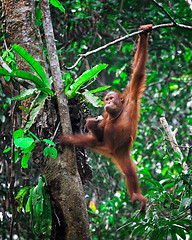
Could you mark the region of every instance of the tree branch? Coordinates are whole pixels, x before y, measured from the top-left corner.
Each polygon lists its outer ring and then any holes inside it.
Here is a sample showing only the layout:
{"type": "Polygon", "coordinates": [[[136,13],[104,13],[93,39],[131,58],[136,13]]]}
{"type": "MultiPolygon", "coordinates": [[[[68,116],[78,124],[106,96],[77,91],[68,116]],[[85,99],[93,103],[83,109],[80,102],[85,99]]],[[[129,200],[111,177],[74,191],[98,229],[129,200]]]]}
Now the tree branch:
{"type": "Polygon", "coordinates": [[[42,13],[43,20],[43,24],[47,48],[49,57],[51,73],[52,73],[53,81],[57,98],[59,112],[61,116],[60,120],[62,129],[65,134],[69,134],[72,132],[70,123],[70,119],[68,109],[68,105],[66,97],[64,93],[64,86],[60,69],[58,57],[55,42],[53,30],[50,13],[48,1],[44,0],[40,0],[40,5],[42,13]]]}
{"type": "Polygon", "coordinates": [[[191,10],[192,10],[192,1],[190,0],[185,0],[185,2],[189,5],[191,10]]]}
{"type": "Polygon", "coordinates": [[[177,128],[173,131],[172,131],[165,118],[166,117],[162,117],[161,116],[160,121],[164,129],[167,134],[169,140],[175,152],[179,153],[181,157],[181,159],[179,160],[184,170],[188,169],[188,167],[186,163],[182,163],[183,158],[184,158],[182,153],[177,143],[176,138],[175,136],[178,130],[177,128]]]}
{"type": "MultiPolygon", "coordinates": [[[[70,67],[63,66],[65,69],[70,70],[76,67],[79,62],[84,58],[88,57],[90,55],[98,52],[109,47],[118,43],[133,36],[140,34],[143,30],[139,30],[141,31],[137,31],[130,34],[128,34],[122,37],[100,47],[91,51],[88,51],[88,52],[84,54],[80,54],[78,55],[79,57],[75,64],[70,67]]],[[[156,30],[160,28],[164,28],[173,27],[185,29],[190,30],[192,31],[192,26],[189,26],[181,24],[175,23],[175,20],[174,22],[162,24],[154,26],[153,26],[152,30],[156,30]]]]}
{"type": "Polygon", "coordinates": [[[157,6],[163,10],[163,11],[173,23],[174,25],[178,25],[177,24],[173,18],[171,16],[164,8],[162,5],[163,4],[160,4],[154,0],[151,1],[154,2],[157,6]]]}

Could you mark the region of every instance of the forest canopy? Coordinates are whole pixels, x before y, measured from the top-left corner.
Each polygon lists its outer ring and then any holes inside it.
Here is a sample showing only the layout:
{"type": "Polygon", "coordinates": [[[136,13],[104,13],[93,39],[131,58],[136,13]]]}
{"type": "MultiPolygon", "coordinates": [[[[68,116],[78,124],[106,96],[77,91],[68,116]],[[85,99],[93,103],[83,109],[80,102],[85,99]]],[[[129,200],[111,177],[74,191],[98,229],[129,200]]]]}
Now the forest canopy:
{"type": "Polygon", "coordinates": [[[157,1],[153,0],[136,1],[112,0],[74,0],[60,1],[53,0],[23,1],[1,0],[0,5],[0,121],[0,157],[0,227],[1,239],[73,239],[123,239],[192,239],[192,189],[191,185],[192,167],[192,29],[191,21],[192,3],[188,0],[157,1]],[[146,69],[146,88],[141,101],[141,111],[136,140],[131,151],[132,159],[136,166],[142,191],[148,201],[145,213],[139,213],[139,204],[132,205],[131,200],[127,193],[123,174],[117,169],[110,159],[83,148],[62,148],[58,141],[62,133],[69,134],[86,131],[85,124],[87,118],[100,116],[103,112],[103,98],[108,91],[116,89],[121,92],[125,89],[131,78],[133,60],[136,49],[140,25],[153,24],[153,29],[150,34],[148,46],[148,57],[146,69]]]}

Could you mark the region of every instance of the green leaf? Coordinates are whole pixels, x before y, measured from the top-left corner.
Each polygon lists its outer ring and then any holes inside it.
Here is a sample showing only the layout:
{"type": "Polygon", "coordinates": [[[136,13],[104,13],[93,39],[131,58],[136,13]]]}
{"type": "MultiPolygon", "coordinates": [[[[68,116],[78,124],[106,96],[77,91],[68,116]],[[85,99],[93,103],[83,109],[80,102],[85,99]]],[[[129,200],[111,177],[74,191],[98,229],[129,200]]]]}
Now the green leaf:
{"type": "Polygon", "coordinates": [[[21,160],[21,166],[24,168],[28,168],[28,161],[30,157],[30,153],[29,153],[25,155],[24,155],[21,160]]]}
{"type": "Polygon", "coordinates": [[[57,157],[57,149],[53,147],[51,147],[49,148],[50,156],[55,160],[57,157]]]}
{"type": "Polygon", "coordinates": [[[32,206],[33,214],[35,217],[35,221],[36,219],[36,211],[37,197],[36,199],[37,186],[35,186],[34,190],[33,188],[32,197],[32,206]]]}
{"type": "Polygon", "coordinates": [[[35,89],[31,88],[31,89],[24,90],[22,93],[17,96],[16,96],[10,99],[13,100],[23,100],[28,98],[33,95],[37,90],[38,92],[38,90],[36,87],[35,89]]]}
{"type": "Polygon", "coordinates": [[[65,93],[67,96],[68,92],[68,91],[70,87],[73,82],[73,79],[70,77],[66,77],[65,81],[64,79],[65,89],[65,93]]]}
{"type": "Polygon", "coordinates": [[[25,207],[25,211],[27,212],[31,212],[32,210],[32,195],[34,187],[33,186],[30,190],[29,198],[28,199],[27,203],[25,207]]]}
{"type": "Polygon", "coordinates": [[[147,226],[144,225],[140,225],[135,228],[134,229],[132,233],[132,236],[136,235],[137,233],[141,233],[140,234],[144,232],[145,231],[145,227],[147,226]]]}
{"type": "Polygon", "coordinates": [[[29,134],[33,136],[38,142],[40,141],[38,137],[30,131],[28,129],[29,134]]]}
{"type": "Polygon", "coordinates": [[[164,176],[167,172],[169,170],[169,166],[165,166],[162,170],[162,175],[164,176]]]}
{"type": "Polygon", "coordinates": [[[44,85],[48,87],[50,90],[50,85],[45,73],[42,67],[39,62],[34,59],[25,49],[16,44],[15,45],[14,43],[13,48],[22,59],[27,62],[29,66],[30,66],[32,70],[34,70],[41,79],[44,85]]]}
{"type": "Polygon", "coordinates": [[[15,150],[17,151],[14,151],[14,161],[16,162],[18,160],[19,154],[19,150],[15,150]]]}
{"type": "Polygon", "coordinates": [[[22,137],[20,136],[24,135],[24,130],[23,129],[20,129],[16,130],[13,134],[13,139],[16,140],[16,139],[22,137]]]}
{"type": "Polygon", "coordinates": [[[42,217],[41,232],[49,236],[51,235],[52,218],[51,210],[50,199],[49,195],[45,192],[44,195],[44,202],[43,209],[44,209],[42,217]]]}
{"type": "Polygon", "coordinates": [[[174,155],[179,159],[181,159],[181,157],[180,153],[176,152],[174,152],[174,155]]]}
{"type": "Polygon", "coordinates": [[[68,98],[70,99],[74,97],[76,94],[76,93],[81,86],[88,81],[96,76],[97,76],[97,74],[108,66],[107,64],[100,64],[96,66],[91,69],[84,72],[80,77],[76,79],[74,84],[71,85],[71,89],[68,94],[68,98]]]}
{"type": "Polygon", "coordinates": [[[108,218],[109,224],[112,224],[112,228],[114,226],[114,222],[115,220],[113,216],[111,214],[108,218]]]}
{"type": "Polygon", "coordinates": [[[65,13],[65,10],[61,3],[57,0],[49,0],[51,4],[55,7],[59,8],[61,11],[65,13]]]}
{"type": "Polygon", "coordinates": [[[20,190],[17,194],[18,195],[14,198],[17,199],[18,199],[22,197],[23,198],[27,192],[29,188],[30,190],[31,186],[27,186],[25,187],[24,187],[21,189],[20,190]]]}
{"type": "Polygon", "coordinates": [[[30,128],[33,124],[39,112],[43,106],[45,102],[46,98],[47,100],[47,95],[41,93],[32,103],[30,108],[32,109],[30,115],[29,120],[26,125],[26,130],[29,130],[30,128]],[[35,108],[34,105],[37,105],[35,108]]]}
{"type": "Polygon", "coordinates": [[[48,144],[56,146],[55,145],[55,143],[48,139],[43,139],[44,142],[48,144]]]}
{"type": "Polygon", "coordinates": [[[5,153],[9,152],[12,148],[8,148],[4,150],[3,153],[5,153]]]}
{"type": "Polygon", "coordinates": [[[14,140],[14,143],[15,145],[24,149],[29,148],[34,141],[34,139],[29,137],[25,137],[23,138],[16,138],[18,139],[14,140]]]}
{"type": "Polygon", "coordinates": [[[114,84],[119,85],[120,83],[120,79],[116,79],[113,81],[113,85],[116,85],[114,84]]]}
{"type": "Polygon", "coordinates": [[[46,86],[41,79],[34,75],[28,72],[23,71],[21,70],[13,71],[10,73],[4,69],[2,68],[0,68],[0,75],[3,76],[9,76],[16,77],[32,81],[37,87],[46,87],[46,86]]]}
{"type": "MultiPolygon", "coordinates": [[[[172,188],[175,184],[175,182],[171,182],[165,185],[164,186],[165,190],[167,188],[172,188]]],[[[170,182],[170,179],[169,180],[170,182]]]]}
{"type": "Polygon", "coordinates": [[[22,71],[21,70],[13,71],[10,73],[4,69],[0,68],[0,76],[9,76],[16,77],[32,81],[35,85],[36,85],[37,89],[42,91],[48,95],[53,95],[53,92],[51,91],[49,86],[47,87],[43,81],[41,79],[34,75],[28,72],[22,71]]]}
{"type": "Polygon", "coordinates": [[[41,214],[42,216],[43,210],[43,182],[42,177],[40,177],[38,183],[36,195],[37,201],[36,210],[36,214],[40,217],[41,214]]]}
{"type": "Polygon", "coordinates": [[[43,181],[42,177],[39,177],[37,191],[37,198],[42,197],[43,192],[42,188],[43,190],[43,181]]]}
{"type": "Polygon", "coordinates": [[[38,90],[39,90],[46,94],[46,95],[50,95],[50,96],[54,94],[50,89],[51,88],[45,87],[43,88],[38,88],[38,90]]]}
{"type": "Polygon", "coordinates": [[[19,212],[21,210],[24,197],[27,192],[31,187],[29,186],[27,186],[21,189],[20,190],[15,198],[16,200],[17,198],[17,205],[18,203],[17,211],[19,212]]]}
{"type": "Polygon", "coordinates": [[[90,103],[95,107],[100,107],[102,102],[97,96],[95,96],[87,90],[84,90],[86,91],[81,94],[86,98],[86,100],[90,103]]]}
{"type": "Polygon", "coordinates": [[[26,112],[28,115],[30,113],[28,109],[27,108],[23,106],[19,106],[19,110],[20,108],[21,110],[26,112]]]}
{"type": "Polygon", "coordinates": [[[175,84],[171,84],[169,85],[170,91],[178,90],[179,86],[175,84]]]}
{"type": "Polygon", "coordinates": [[[57,157],[57,152],[56,148],[52,147],[46,147],[43,152],[43,153],[45,157],[49,156],[54,158],[55,160],[57,157]]]}
{"type": "Polygon", "coordinates": [[[90,93],[93,93],[91,94],[99,92],[104,91],[111,87],[112,86],[103,86],[105,87],[100,87],[90,91],[90,93]]]}
{"type": "Polygon", "coordinates": [[[179,226],[176,224],[173,225],[175,226],[171,227],[175,230],[176,234],[177,234],[182,238],[180,239],[185,240],[186,239],[186,235],[184,229],[183,231],[184,227],[180,226],[179,226]]]}
{"type": "Polygon", "coordinates": [[[141,170],[140,169],[139,173],[145,175],[146,175],[151,179],[152,178],[151,173],[148,171],[149,170],[145,168],[141,170]]]}
{"type": "Polygon", "coordinates": [[[31,152],[36,146],[37,145],[33,142],[28,148],[23,149],[23,153],[25,154],[31,152]]]}

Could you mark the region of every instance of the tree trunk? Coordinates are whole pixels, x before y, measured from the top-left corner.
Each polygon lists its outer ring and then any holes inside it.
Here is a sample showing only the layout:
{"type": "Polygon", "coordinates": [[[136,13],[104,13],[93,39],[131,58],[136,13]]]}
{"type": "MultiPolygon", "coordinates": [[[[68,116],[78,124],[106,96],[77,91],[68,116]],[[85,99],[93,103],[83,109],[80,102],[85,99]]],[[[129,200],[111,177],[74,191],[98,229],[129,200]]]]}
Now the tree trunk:
{"type": "MultiPolygon", "coordinates": [[[[43,145],[41,144],[37,146],[33,155],[33,159],[46,177],[48,183],[52,204],[52,213],[54,221],[54,229],[52,239],[60,240],[69,239],[75,239],[85,240],[90,239],[87,210],[82,185],[76,164],[74,149],[72,148],[66,148],[64,152],[60,149],[57,159],[48,158],[44,159],[43,154],[43,145]]],[[[4,6],[4,11],[6,18],[6,29],[8,36],[8,42],[11,44],[18,44],[24,48],[37,60],[38,60],[45,69],[45,61],[43,60],[42,45],[40,34],[33,19],[35,19],[35,6],[33,0],[16,1],[10,0],[3,0],[4,6]]],[[[58,89],[63,89],[61,76],[57,56],[56,57],[56,67],[60,79],[58,79],[59,87],[56,80],[54,86],[56,90],[56,95],[59,102],[63,102],[64,111],[58,103],[60,117],[55,109],[54,100],[46,101],[45,108],[33,127],[33,129],[41,129],[40,134],[35,133],[41,139],[50,137],[54,135],[55,130],[58,125],[60,120],[65,131],[71,132],[71,127],[67,104],[63,92],[58,96],[58,89]],[[61,119],[60,116],[65,117],[65,119],[61,119]]],[[[30,72],[31,68],[21,59],[17,58],[18,69],[30,72]]],[[[29,100],[23,103],[23,105],[28,108],[31,101],[29,100]]],[[[54,40],[46,44],[54,44],[54,40]]],[[[47,4],[43,6],[47,8],[47,4]]],[[[25,114],[24,118],[28,118],[25,114]]],[[[49,9],[44,9],[49,12],[49,9]]],[[[52,54],[56,54],[53,51],[52,54]]],[[[52,76],[57,78],[58,76],[52,76]]]]}

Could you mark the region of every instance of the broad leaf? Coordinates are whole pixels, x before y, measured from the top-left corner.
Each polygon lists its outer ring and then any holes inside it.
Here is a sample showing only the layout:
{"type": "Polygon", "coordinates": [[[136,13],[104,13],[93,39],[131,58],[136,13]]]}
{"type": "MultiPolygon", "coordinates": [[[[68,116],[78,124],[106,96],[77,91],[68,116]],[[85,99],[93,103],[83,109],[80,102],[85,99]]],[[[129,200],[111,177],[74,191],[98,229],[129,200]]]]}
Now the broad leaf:
{"type": "Polygon", "coordinates": [[[61,3],[57,0],[49,0],[51,4],[55,7],[59,8],[61,11],[65,13],[65,10],[61,3]]]}
{"type": "Polygon", "coordinates": [[[43,83],[43,81],[41,79],[34,75],[28,72],[23,71],[19,70],[17,71],[13,71],[10,73],[4,69],[2,68],[0,68],[0,75],[3,76],[9,76],[16,77],[32,81],[37,87],[42,87],[42,88],[46,87],[45,83],[43,83]]]}
{"type": "Polygon", "coordinates": [[[80,77],[76,79],[74,84],[72,84],[71,89],[68,94],[68,98],[70,99],[74,97],[79,88],[85,83],[91,79],[98,75],[98,73],[104,69],[109,65],[106,64],[100,64],[96,66],[91,69],[84,72],[80,77]]]}
{"type": "Polygon", "coordinates": [[[32,195],[34,187],[33,186],[30,190],[29,198],[28,199],[27,203],[25,207],[25,211],[28,212],[30,212],[32,209],[32,195]]]}
{"type": "Polygon", "coordinates": [[[49,156],[55,159],[57,158],[57,152],[56,148],[52,147],[46,147],[43,152],[43,153],[45,157],[49,156]]]}
{"type": "Polygon", "coordinates": [[[86,90],[86,91],[81,94],[86,98],[86,100],[90,103],[95,107],[100,107],[102,102],[98,97],[93,95],[93,94],[86,90]]]}
{"type": "MultiPolygon", "coordinates": [[[[53,92],[51,91],[49,86],[47,87],[43,81],[41,79],[34,75],[28,72],[22,71],[21,70],[13,71],[10,73],[4,69],[2,68],[0,68],[0,76],[9,76],[16,77],[32,81],[36,86],[38,90],[40,90],[44,92],[48,95],[53,95],[53,92]]],[[[17,100],[19,99],[15,99],[13,100],[17,100]]]]}
{"type": "Polygon", "coordinates": [[[16,139],[21,137],[24,133],[24,130],[23,129],[20,129],[16,130],[13,134],[13,139],[16,140],[16,139]]]}
{"type": "Polygon", "coordinates": [[[17,211],[19,212],[21,210],[24,197],[27,192],[31,187],[29,186],[27,186],[21,189],[20,190],[15,198],[16,200],[17,198],[17,205],[18,203],[17,211]]]}
{"type": "Polygon", "coordinates": [[[37,200],[36,210],[36,214],[40,217],[43,212],[43,197],[44,199],[43,194],[43,184],[42,177],[40,177],[38,183],[38,185],[36,195],[38,202],[37,200]]]}
{"type": "Polygon", "coordinates": [[[30,128],[33,124],[40,110],[43,106],[45,102],[46,98],[47,100],[47,95],[43,94],[41,94],[38,96],[37,97],[32,104],[30,108],[32,109],[31,111],[29,120],[26,125],[26,130],[30,129],[30,128]],[[37,106],[34,105],[36,104],[37,106]]]}
{"type": "Polygon", "coordinates": [[[45,73],[42,67],[39,62],[34,59],[27,51],[18,45],[14,43],[13,48],[22,59],[27,62],[29,66],[30,66],[32,70],[34,70],[41,79],[44,84],[49,88],[50,88],[50,85],[45,73]]]}
{"type": "Polygon", "coordinates": [[[24,154],[26,154],[32,151],[36,146],[37,145],[33,142],[28,148],[22,149],[24,154]]]}
{"type": "Polygon", "coordinates": [[[21,189],[20,190],[17,194],[18,195],[14,198],[16,199],[20,199],[18,198],[24,197],[27,192],[31,187],[29,186],[25,186],[27,187],[24,187],[21,189]]]}
{"type": "Polygon", "coordinates": [[[93,93],[91,94],[99,92],[104,91],[109,88],[111,87],[109,86],[103,86],[105,87],[100,87],[90,91],[90,93],[93,93]]]}
{"type": "Polygon", "coordinates": [[[43,139],[44,142],[48,144],[56,146],[55,145],[55,143],[48,139],[43,139]]]}
{"type": "Polygon", "coordinates": [[[27,137],[23,138],[16,138],[18,139],[14,140],[14,144],[17,146],[22,148],[25,149],[31,146],[34,141],[34,139],[32,138],[27,137]]]}
{"type": "Polygon", "coordinates": [[[5,153],[9,152],[12,148],[8,148],[4,150],[3,153],[5,153]]]}
{"type": "Polygon", "coordinates": [[[26,99],[31,96],[37,91],[39,90],[36,88],[35,89],[31,88],[31,89],[24,90],[22,93],[17,96],[14,97],[10,100],[22,100],[26,99]]]}

